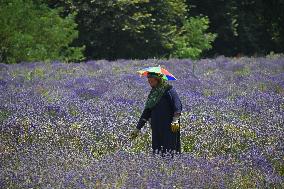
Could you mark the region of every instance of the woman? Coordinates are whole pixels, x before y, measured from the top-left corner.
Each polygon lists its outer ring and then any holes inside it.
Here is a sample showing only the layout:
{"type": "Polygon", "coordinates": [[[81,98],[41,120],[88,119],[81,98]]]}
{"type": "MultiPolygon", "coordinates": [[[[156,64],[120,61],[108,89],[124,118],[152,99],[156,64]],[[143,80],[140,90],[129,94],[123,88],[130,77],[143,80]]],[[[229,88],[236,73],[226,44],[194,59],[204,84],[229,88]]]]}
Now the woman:
{"type": "Polygon", "coordinates": [[[167,152],[174,152],[179,153],[181,152],[180,133],[180,117],[182,109],[182,105],[180,100],[175,90],[172,85],[170,85],[162,78],[163,74],[154,73],[149,72],[147,76],[149,83],[152,88],[146,102],[145,107],[141,116],[135,129],[131,134],[131,138],[133,139],[137,137],[141,129],[147,121],[150,121],[152,132],[152,145],[153,153],[162,153],[162,155],[167,152]]]}

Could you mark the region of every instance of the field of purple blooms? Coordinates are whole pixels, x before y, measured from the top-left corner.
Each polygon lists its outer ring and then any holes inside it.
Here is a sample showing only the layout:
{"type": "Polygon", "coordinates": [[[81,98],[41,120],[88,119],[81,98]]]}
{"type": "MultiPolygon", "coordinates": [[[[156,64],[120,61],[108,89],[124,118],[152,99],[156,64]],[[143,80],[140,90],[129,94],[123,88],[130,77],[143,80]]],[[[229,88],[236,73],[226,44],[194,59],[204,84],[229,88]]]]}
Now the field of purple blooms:
{"type": "Polygon", "coordinates": [[[184,60],[146,60],[90,61],[82,63],[25,63],[10,65],[0,64],[0,173],[0,188],[284,188],[284,57],[268,58],[233,58],[219,57],[215,59],[203,59],[198,61],[184,60]],[[148,122],[142,130],[142,134],[132,142],[125,143],[130,133],[135,127],[141,113],[150,88],[146,78],[140,76],[135,72],[145,67],[162,65],[176,76],[178,80],[169,82],[174,86],[182,101],[183,105],[181,136],[182,144],[182,154],[173,158],[151,155],[151,132],[148,122]]]}

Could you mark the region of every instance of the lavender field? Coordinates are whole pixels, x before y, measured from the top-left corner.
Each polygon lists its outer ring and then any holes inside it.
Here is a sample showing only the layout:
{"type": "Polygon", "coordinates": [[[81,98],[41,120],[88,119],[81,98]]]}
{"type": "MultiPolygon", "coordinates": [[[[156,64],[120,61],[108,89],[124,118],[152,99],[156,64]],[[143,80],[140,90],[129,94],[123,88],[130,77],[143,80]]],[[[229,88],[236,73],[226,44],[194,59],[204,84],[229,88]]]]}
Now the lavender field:
{"type": "Polygon", "coordinates": [[[197,61],[185,60],[146,60],[90,61],[83,63],[25,63],[10,65],[0,64],[0,123],[1,127],[0,144],[0,188],[284,188],[284,57],[270,58],[242,58],[236,59],[219,57],[215,59],[204,59],[197,61]],[[140,76],[135,72],[143,67],[162,65],[176,76],[178,80],[169,82],[175,87],[183,103],[181,136],[182,144],[182,154],[173,158],[151,155],[151,131],[148,123],[142,130],[142,135],[133,141],[125,143],[130,133],[135,127],[141,113],[150,88],[146,78],[140,76]]]}

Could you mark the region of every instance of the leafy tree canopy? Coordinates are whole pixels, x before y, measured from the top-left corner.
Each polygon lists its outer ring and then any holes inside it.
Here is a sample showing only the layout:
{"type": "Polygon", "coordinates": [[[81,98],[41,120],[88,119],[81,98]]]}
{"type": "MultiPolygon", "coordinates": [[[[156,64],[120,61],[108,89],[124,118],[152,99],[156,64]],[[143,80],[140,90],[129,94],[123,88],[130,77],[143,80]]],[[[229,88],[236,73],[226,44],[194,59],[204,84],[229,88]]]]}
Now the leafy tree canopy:
{"type": "Polygon", "coordinates": [[[60,15],[60,9],[50,9],[47,5],[40,3],[36,3],[30,0],[1,0],[0,11],[0,62],[14,63],[22,61],[37,61],[41,60],[45,61],[52,60],[61,60],[66,61],[75,60],[79,60],[83,58],[82,47],[70,47],[69,44],[78,36],[78,32],[76,30],[77,25],[74,20],[75,14],[70,14],[63,18],[60,15]]]}

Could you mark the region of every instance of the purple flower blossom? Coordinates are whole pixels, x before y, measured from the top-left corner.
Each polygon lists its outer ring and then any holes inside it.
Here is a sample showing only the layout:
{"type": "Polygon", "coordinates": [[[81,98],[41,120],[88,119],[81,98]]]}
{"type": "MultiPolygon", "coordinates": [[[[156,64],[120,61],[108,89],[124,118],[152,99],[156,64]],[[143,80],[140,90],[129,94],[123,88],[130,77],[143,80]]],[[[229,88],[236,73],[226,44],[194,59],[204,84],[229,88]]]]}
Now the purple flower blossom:
{"type": "Polygon", "coordinates": [[[234,59],[223,57],[212,59],[205,59],[198,61],[172,59],[167,61],[154,59],[144,60],[90,61],[78,64],[73,63],[67,64],[56,62],[49,64],[39,63],[24,63],[12,65],[0,64],[0,172],[0,188],[148,188],[182,188],[190,186],[194,188],[240,188],[244,186],[254,186],[260,188],[283,188],[284,146],[284,126],[283,71],[283,59],[249,58],[234,59]],[[135,126],[141,113],[150,88],[146,79],[137,75],[136,71],[142,68],[155,65],[163,65],[179,79],[174,82],[169,81],[176,89],[182,101],[184,109],[181,119],[182,154],[172,157],[151,154],[151,131],[148,124],[142,131],[142,135],[135,140],[127,143],[128,135],[135,126]],[[192,75],[194,65],[195,75],[192,75]]]}

